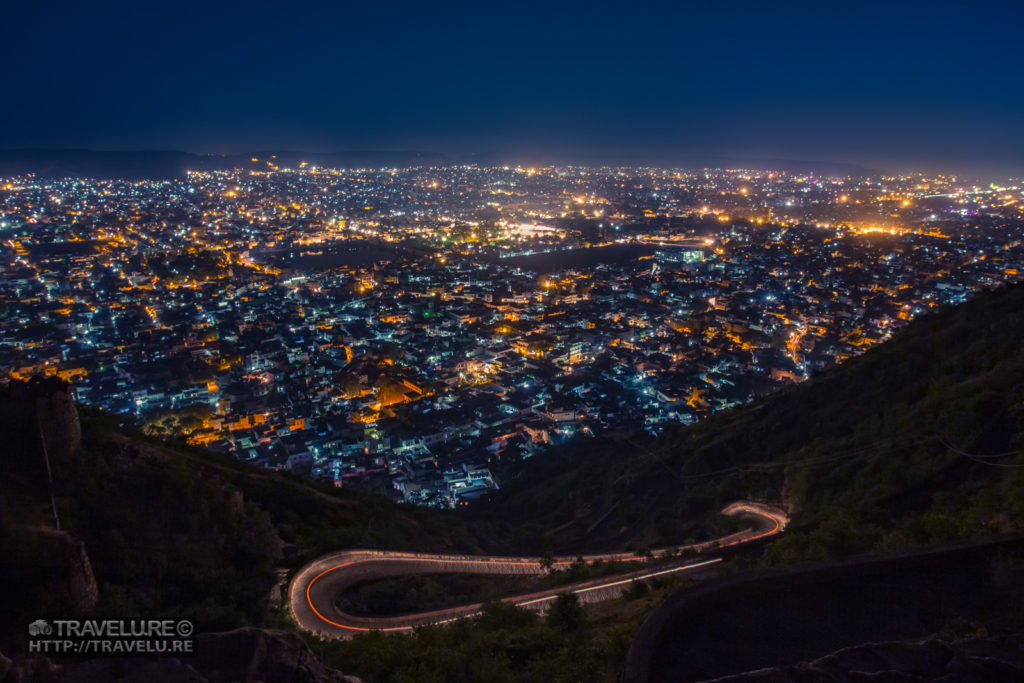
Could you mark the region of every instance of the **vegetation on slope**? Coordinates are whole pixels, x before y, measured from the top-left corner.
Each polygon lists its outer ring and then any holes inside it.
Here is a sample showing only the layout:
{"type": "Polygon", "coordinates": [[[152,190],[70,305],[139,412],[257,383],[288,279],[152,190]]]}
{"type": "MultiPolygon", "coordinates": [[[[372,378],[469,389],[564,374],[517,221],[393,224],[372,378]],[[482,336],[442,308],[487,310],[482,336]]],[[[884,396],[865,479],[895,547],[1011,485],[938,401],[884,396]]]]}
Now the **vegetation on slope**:
{"type": "Polygon", "coordinates": [[[497,601],[486,602],[479,617],[446,625],[418,628],[412,635],[398,636],[375,632],[360,634],[347,641],[320,639],[306,634],[305,639],[327,664],[358,675],[367,683],[402,682],[419,683],[464,681],[498,683],[614,680],[614,673],[627,652],[633,634],[646,614],[669,594],[688,583],[684,578],[672,576],[652,581],[653,587],[637,582],[626,589],[620,599],[583,607],[571,593],[560,596],[546,616],[497,601]]]}
{"type": "Polygon", "coordinates": [[[890,341],[807,382],[692,427],[675,429],[658,439],[630,440],[559,454],[526,468],[517,483],[507,486],[489,514],[516,524],[551,530],[549,544],[581,548],[630,540],[652,546],[685,542],[696,530],[693,523],[737,498],[784,502],[795,515],[788,534],[774,542],[770,557],[779,562],[818,559],[1018,530],[1024,527],[1024,462],[1020,440],[1024,427],[1024,287],[980,293],[973,302],[917,320],[890,341]]]}
{"type": "Polygon", "coordinates": [[[398,504],[379,496],[325,486],[288,474],[251,467],[228,457],[181,445],[173,446],[116,430],[111,417],[82,408],[83,448],[70,473],[54,474],[63,524],[75,537],[83,541],[99,586],[100,615],[193,618],[201,631],[265,623],[268,603],[279,598],[277,569],[297,568],[317,556],[346,547],[388,548],[479,553],[485,540],[474,535],[476,529],[488,530],[486,525],[470,526],[453,514],[398,504]]]}

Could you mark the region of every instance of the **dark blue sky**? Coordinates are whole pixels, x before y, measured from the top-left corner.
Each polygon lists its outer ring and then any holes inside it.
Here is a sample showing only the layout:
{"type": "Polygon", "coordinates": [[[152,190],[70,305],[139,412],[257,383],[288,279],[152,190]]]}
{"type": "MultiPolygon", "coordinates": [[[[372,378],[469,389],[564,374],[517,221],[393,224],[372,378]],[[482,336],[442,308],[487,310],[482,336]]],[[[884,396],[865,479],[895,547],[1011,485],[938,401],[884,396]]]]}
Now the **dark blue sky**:
{"type": "Polygon", "coordinates": [[[6,3],[0,30],[4,101],[0,110],[0,147],[74,146],[101,149],[157,148],[196,151],[416,149],[453,153],[486,152],[663,158],[691,155],[760,156],[855,162],[886,168],[925,167],[1024,169],[1024,83],[1020,33],[1024,8],[1012,2],[576,2],[310,2],[303,0],[232,2],[39,2],[6,3]]]}

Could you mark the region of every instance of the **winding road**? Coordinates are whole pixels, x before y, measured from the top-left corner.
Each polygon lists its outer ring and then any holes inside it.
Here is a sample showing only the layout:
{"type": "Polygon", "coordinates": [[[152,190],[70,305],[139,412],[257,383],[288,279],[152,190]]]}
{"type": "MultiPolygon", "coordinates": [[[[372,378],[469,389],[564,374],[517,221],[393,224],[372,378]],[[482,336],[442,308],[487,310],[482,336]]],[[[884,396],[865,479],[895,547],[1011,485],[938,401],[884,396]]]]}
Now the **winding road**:
{"type": "MultiPolygon", "coordinates": [[[[393,632],[409,631],[418,626],[444,623],[478,614],[481,603],[458,606],[427,612],[394,616],[356,616],[341,611],[336,605],[337,596],[347,588],[362,582],[402,575],[454,573],[512,575],[543,575],[548,571],[539,559],[528,557],[500,557],[429,554],[366,550],[343,550],[317,559],[297,572],[290,585],[289,600],[291,611],[301,628],[325,636],[347,638],[358,632],[375,630],[393,632]]],[[[523,595],[507,596],[502,600],[526,608],[542,610],[561,592],[574,592],[584,602],[593,602],[618,596],[630,581],[683,572],[694,574],[722,560],[718,558],[695,560],[691,555],[654,568],[648,567],[628,572],[523,595]]],[[[754,524],[751,528],[711,541],[681,548],[699,552],[746,543],[780,533],[790,519],[779,509],[758,503],[736,502],[722,510],[723,514],[749,519],[754,524]]],[[[586,561],[637,561],[647,559],[626,552],[583,556],[586,561]]],[[[556,567],[571,565],[577,557],[557,557],[552,564],[556,567]]],[[[658,549],[653,554],[662,555],[665,549],[658,549]]]]}

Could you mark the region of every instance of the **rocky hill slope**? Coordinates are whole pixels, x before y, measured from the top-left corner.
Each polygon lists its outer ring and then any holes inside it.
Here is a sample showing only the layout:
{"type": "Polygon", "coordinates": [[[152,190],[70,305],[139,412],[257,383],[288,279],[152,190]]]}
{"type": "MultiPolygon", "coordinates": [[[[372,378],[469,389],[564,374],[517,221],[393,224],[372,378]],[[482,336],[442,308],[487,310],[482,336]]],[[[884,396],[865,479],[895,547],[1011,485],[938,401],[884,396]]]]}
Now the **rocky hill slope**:
{"type": "Polygon", "coordinates": [[[794,516],[790,531],[771,552],[778,562],[827,559],[867,551],[904,548],[987,534],[1024,530],[1024,346],[1024,287],[982,293],[965,305],[920,318],[884,344],[805,383],[716,416],[702,424],[670,431],[658,439],[632,438],[568,449],[525,467],[518,481],[504,487],[490,517],[547,534],[552,545],[585,549],[630,542],[651,546],[685,542],[697,520],[731,500],[744,499],[783,503],[794,516]]]}

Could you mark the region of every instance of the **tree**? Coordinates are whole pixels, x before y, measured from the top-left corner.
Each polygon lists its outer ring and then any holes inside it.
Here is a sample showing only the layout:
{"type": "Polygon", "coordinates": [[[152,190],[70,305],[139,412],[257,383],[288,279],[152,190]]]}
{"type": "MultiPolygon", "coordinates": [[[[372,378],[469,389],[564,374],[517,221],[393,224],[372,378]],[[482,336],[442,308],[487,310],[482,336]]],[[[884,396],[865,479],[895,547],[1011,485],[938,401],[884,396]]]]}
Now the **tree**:
{"type": "Polygon", "coordinates": [[[552,572],[555,560],[553,555],[549,552],[545,552],[541,558],[540,562],[542,567],[548,572],[552,572]]]}
{"type": "Polygon", "coordinates": [[[649,593],[649,587],[645,581],[632,580],[628,587],[622,591],[623,596],[627,601],[634,600],[644,597],[649,593]]]}
{"type": "Polygon", "coordinates": [[[380,353],[382,359],[394,363],[398,363],[405,355],[405,351],[400,344],[388,342],[382,345],[380,353]]]}
{"type": "Polygon", "coordinates": [[[362,392],[363,388],[358,375],[346,372],[344,373],[339,373],[337,380],[339,387],[346,398],[356,397],[362,392]]]}
{"type": "Polygon", "coordinates": [[[584,624],[585,615],[577,594],[565,592],[558,595],[553,602],[547,616],[548,623],[553,629],[565,631],[575,631],[580,629],[584,624]]]}

